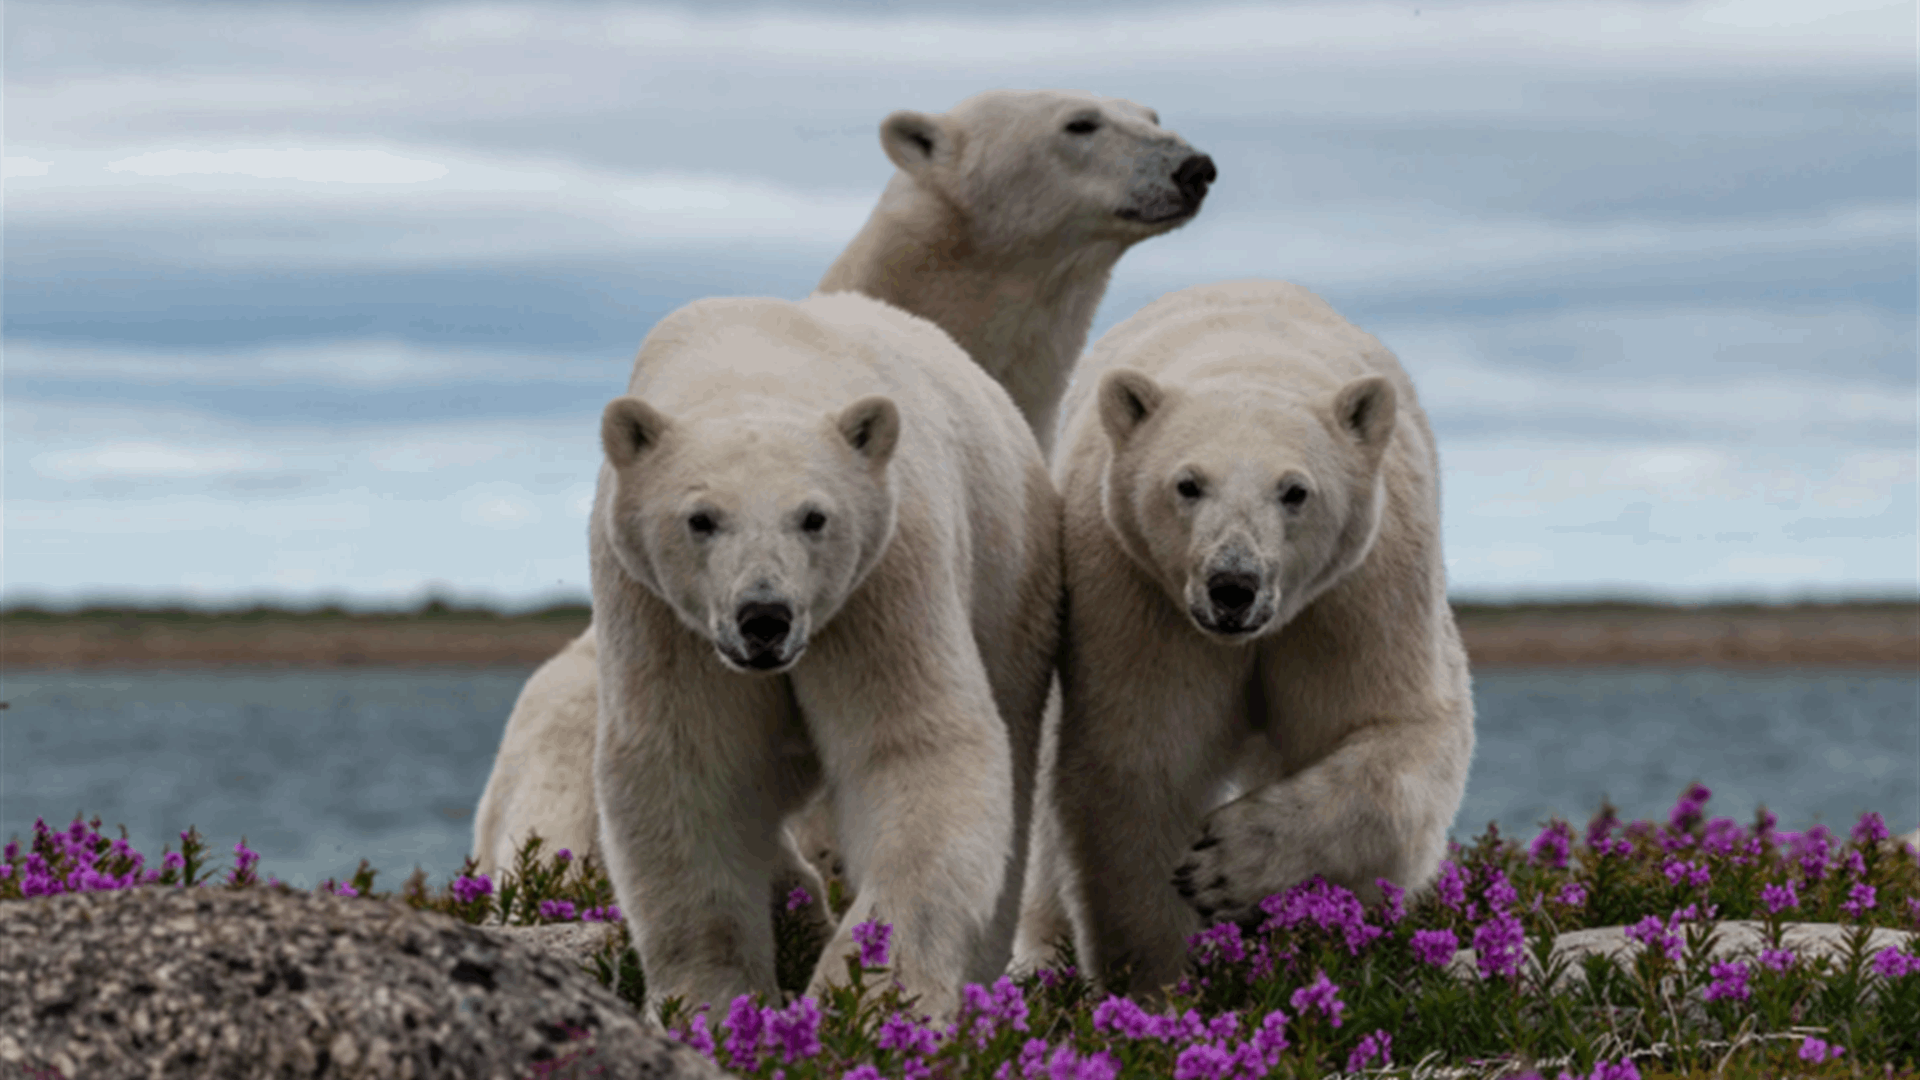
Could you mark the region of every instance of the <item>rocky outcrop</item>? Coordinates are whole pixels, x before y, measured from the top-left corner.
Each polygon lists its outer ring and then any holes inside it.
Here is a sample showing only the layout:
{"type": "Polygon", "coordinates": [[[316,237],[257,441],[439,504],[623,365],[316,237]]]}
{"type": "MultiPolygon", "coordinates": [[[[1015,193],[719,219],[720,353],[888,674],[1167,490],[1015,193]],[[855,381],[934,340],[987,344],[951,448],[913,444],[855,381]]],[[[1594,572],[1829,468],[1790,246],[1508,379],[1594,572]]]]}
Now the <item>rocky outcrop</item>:
{"type": "Polygon", "coordinates": [[[716,1066],[647,1025],[635,1011],[574,964],[519,941],[391,902],[294,892],[156,887],[0,902],[0,1074],[49,1078],[275,1077],[650,1078],[723,1076],[716,1066]]]}

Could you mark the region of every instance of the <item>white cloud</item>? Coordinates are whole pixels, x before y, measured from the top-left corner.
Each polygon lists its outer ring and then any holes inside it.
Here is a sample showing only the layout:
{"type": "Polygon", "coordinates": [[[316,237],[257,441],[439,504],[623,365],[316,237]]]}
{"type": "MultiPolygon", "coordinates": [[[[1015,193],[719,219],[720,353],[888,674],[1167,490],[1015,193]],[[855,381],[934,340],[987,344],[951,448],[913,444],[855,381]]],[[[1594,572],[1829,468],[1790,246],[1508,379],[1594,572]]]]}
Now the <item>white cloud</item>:
{"type": "Polygon", "coordinates": [[[184,175],[235,175],[313,183],[374,184],[415,184],[447,176],[446,166],[433,162],[402,157],[384,151],[346,148],[296,149],[241,148],[217,151],[174,149],[146,153],[107,162],[107,171],[149,177],[172,177],[184,175]]]}
{"type": "Polygon", "coordinates": [[[3,167],[3,174],[0,178],[47,176],[53,162],[22,156],[5,156],[0,162],[3,167]]]}
{"type": "Polygon", "coordinates": [[[37,455],[32,460],[33,469],[41,476],[59,480],[146,479],[214,476],[279,468],[279,459],[247,450],[200,447],[148,442],[117,442],[90,448],[37,455]]]}

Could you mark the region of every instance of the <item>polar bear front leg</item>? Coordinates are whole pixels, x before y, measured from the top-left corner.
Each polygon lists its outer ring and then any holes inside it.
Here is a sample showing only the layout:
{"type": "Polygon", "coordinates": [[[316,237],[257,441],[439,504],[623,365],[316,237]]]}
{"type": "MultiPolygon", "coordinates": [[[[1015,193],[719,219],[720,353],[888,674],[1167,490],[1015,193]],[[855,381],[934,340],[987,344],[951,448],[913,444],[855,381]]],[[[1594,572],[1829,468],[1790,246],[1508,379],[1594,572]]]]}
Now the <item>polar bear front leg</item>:
{"type": "Polygon", "coordinates": [[[706,1004],[719,1016],[740,993],[776,994],[774,940],[768,903],[777,870],[798,861],[780,830],[782,818],[805,796],[808,776],[783,749],[799,728],[784,679],[728,673],[710,653],[649,640],[646,661],[626,673],[611,642],[603,641],[600,723],[593,770],[606,865],[643,963],[650,1012],[670,997],[680,997],[690,1009],[706,1004]]]}
{"type": "Polygon", "coordinates": [[[965,981],[989,978],[1006,965],[1005,947],[992,956],[995,936],[1010,940],[1012,926],[996,936],[996,915],[1003,888],[1018,888],[1019,867],[1014,863],[1014,789],[1009,736],[994,706],[991,687],[958,602],[916,597],[921,606],[879,621],[845,610],[793,674],[795,692],[832,789],[848,877],[858,896],[822,957],[808,991],[814,995],[845,978],[845,958],[859,951],[853,928],[874,918],[892,925],[889,971],[926,1014],[952,1015],[965,981]]]}
{"type": "Polygon", "coordinates": [[[1446,833],[1462,796],[1470,744],[1450,736],[1447,724],[1383,721],[1354,730],[1325,758],[1287,778],[1261,786],[1208,814],[1178,873],[1189,886],[1188,900],[1206,921],[1248,923],[1263,918],[1259,902],[1317,874],[1352,891],[1366,904],[1380,899],[1379,879],[1412,889],[1431,877],[1444,850],[1446,833]]]}

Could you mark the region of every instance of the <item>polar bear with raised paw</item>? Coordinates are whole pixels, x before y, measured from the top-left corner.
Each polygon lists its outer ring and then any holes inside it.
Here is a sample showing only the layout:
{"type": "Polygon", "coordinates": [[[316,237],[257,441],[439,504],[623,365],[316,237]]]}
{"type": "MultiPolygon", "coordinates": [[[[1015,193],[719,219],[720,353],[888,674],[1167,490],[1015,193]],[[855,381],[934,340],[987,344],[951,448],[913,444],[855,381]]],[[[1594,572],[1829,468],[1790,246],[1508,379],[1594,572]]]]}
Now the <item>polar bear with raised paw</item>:
{"type": "MultiPolygon", "coordinates": [[[[880,143],[898,169],[865,226],[818,284],[821,292],[859,292],[938,323],[1011,394],[1044,446],[1053,431],[1053,413],[1118,258],[1135,242],[1176,229],[1197,215],[1216,172],[1212,161],[1164,126],[1155,111],[1132,102],[1072,91],[991,91],[965,100],[948,113],[895,112],[880,125],[880,143]]],[[[530,832],[543,836],[548,850],[596,851],[597,819],[587,772],[595,727],[597,640],[591,627],[530,677],[509,717],[492,774],[475,812],[474,854],[483,871],[509,866],[530,832]]],[[[800,820],[797,838],[807,859],[824,875],[839,863],[822,810],[800,820]]]]}
{"type": "Polygon", "coordinates": [[[1059,508],[1037,444],[1009,397],[936,326],[867,297],[825,294],[801,302],[749,299],[701,300],[663,319],[641,347],[627,394],[606,406],[601,433],[605,455],[589,532],[600,688],[593,774],[606,864],[636,939],[652,1005],[672,996],[722,1009],[739,993],[776,994],[769,885],[788,863],[784,824],[824,789],[855,899],[820,962],[810,993],[843,976],[855,926],[874,917],[893,924],[892,974],[928,1013],[950,1014],[966,981],[989,981],[1007,965],[1017,915],[1041,719],[1059,635],[1059,508]]]}
{"type": "Polygon", "coordinates": [[[1040,829],[1020,949],[1031,965],[1064,928],[1040,881],[1061,881],[1082,966],[1114,990],[1155,993],[1184,974],[1187,938],[1208,923],[1258,920],[1260,900],[1317,874],[1373,900],[1380,880],[1417,888],[1433,875],[1463,793],[1475,736],[1467,663],[1445,594],[1434,439],[1405,372],[1387,349],[1299,286],[1258,280],[1190,288],[1159,299],[1110,331],[1085,357],[1065,405],[1063,439],[1053,470],[1063,499],[1068,621],[1061,673],[1064,700],[1049,802],[1058,819],[1040,829]]]}

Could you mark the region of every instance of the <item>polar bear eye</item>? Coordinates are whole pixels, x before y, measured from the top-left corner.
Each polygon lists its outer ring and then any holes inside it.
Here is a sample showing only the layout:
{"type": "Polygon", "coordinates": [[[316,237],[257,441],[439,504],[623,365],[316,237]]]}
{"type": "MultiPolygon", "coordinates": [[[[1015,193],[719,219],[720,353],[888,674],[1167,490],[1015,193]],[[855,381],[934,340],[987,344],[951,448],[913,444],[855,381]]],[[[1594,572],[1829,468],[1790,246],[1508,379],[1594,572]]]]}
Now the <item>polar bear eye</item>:
{"type": "Polygon", "coordinates": [[[1202,489],[1199,483],[1191,478],[1186,478],[1179,481],[1176,486],[1177,493],[1184,499],[1198,499],[1202,493],[1202,489]]]}
{"type": "Polygon", "coordinates": [[[1079,118],[1068,123],[1064,129],[1068,134],[1082,135],[1094,133],[1100,126],[1097,120],[1086,118],[1079,118]]]}
{"type": "Polygon", "coordinates": [[[827,521],[826,515],[815,510],[807,512],[801,523],[802,529],[808,533],[819,533],[825,528],[827,521]]]}
{"type": "Polygon", "coordinates": [[[691,532],[697,536],[709,536],[717,531],[717,524],[710,514],[703,512],[696,512],[689,517],[687,523],[691,532]]]}
{"type": "Polygon", "coordinates": [[[1304,487],[1297,484],[1290,484],[1283,488],[1280,498],[1281,503],[1290,509],[1297,509],[1307,501],[1310,492],[1304,487]]]}

